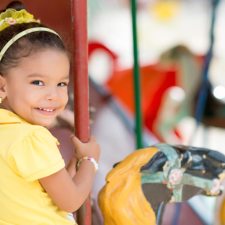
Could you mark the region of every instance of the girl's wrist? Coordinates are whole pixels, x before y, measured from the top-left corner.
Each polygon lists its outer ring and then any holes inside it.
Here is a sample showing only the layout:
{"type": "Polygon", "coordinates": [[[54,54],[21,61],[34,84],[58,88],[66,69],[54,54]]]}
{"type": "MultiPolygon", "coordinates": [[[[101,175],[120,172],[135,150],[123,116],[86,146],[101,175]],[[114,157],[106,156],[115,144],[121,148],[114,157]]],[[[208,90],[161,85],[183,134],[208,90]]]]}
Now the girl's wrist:
{"type": "Polygon", "coordinates": [[[93,157],[85,156],[81,158],[80,158],[77,163],[76,166],[76,167],[78,170],[80,166],[83,161],[89,161],[94,167],[96,172],[98,170],[99,166],[97,162],[93,157]]]}

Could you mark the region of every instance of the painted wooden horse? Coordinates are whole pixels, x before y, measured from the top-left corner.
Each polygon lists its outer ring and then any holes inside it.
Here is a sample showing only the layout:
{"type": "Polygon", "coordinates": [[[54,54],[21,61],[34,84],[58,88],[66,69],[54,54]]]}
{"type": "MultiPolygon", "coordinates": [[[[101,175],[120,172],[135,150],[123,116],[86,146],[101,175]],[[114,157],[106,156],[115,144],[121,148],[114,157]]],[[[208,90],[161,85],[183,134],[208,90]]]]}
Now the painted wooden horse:
{"type": "Polygon", "coordinates": [[[164,204],[171,202],[179,202],[184,201],[196,195],[219,196],[222,192],[222,187],[221,183],[225,173],[225,157],[222,153],[208,149],[180,145],[174,146],[166,144],[158,144],[154,146],[136,151],[117,164],[106,177],[106,183],[99,195],[99,203],[104,219],[104,225],[151,225],[160,224],[161,212],[164,204]]]}

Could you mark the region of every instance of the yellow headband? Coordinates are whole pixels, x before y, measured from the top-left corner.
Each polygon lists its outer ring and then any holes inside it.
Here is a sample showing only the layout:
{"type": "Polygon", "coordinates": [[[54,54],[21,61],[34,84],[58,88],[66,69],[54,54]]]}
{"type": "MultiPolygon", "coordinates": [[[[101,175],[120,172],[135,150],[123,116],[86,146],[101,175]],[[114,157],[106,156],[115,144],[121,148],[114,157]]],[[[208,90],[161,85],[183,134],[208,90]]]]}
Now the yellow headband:
{"type": "MultiPolygon", "coordinates": [[[[29,13],[25,10],[24,9],[19,11],[18,11],[14,9],[7,9],[6,11],[0,14],[0,31],[1,31],[12,25],[16,24],[29,23],[33,22],[38,23],[41,21],[34,19],[33,15],[29,13]]],[[[19,33],[9,40],[1,50],[0,53],[0,63],[5,53],[13,43],[14,43],[19,39],[24,36],[30,33],[37,32],[41,31],[48,32],[52,33],[56,35],[60,38],[61,38],[58,33],[57,34],[54,30],[44,27],[34,27],[25,30],[19,33]]]]}

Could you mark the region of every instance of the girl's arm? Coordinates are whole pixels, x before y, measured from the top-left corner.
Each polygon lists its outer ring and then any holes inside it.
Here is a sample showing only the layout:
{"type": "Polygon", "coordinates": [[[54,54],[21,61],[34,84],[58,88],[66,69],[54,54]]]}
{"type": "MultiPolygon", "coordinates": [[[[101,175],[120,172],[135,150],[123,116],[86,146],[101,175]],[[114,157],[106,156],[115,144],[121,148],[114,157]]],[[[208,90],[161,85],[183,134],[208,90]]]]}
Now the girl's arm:
{"type": "MultiPolygon", "coordinates": [[[[93,184],[96,171],[94,166],[92,162],[88,160],[83,160],[80,165],[78,170],[71,178],[71,168],[67,171],[65,168],[47,177],[45,177],[39,180],[40,183],[52,199],[55,204],[62,210],[69,212],[73,212],[77,210],[81,206],[88,196],[91,190],[93,184]]],[[[97,161],[98,161],[100,149],[99,146],[93,138],[87,143],[80,142],[77,138],[73,137],[73,141],[75,146],[76,152],[76,157],[79,159],[85,156],[93,157],[97,161]]]]}
{"type": "Polygon", "coordinates": [[[70,176],[71,177],[73,178],[74,177],[76,173],[76,168],[75,170],[77,163],[77,158],[73,157],[70,161],[68,165],[67,164],[66,169],[70,176]]]}

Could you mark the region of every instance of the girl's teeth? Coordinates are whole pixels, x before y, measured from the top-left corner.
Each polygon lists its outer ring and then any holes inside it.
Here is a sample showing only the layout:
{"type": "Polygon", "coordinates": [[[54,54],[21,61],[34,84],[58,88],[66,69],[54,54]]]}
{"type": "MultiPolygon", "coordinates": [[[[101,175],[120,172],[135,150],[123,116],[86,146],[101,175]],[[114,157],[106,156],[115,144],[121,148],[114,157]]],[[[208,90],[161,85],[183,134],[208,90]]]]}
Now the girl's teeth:
{"type": "Polygon", "coordinates": [[[41,110],[49,112],[53,112],[53,109],[49,109],[39,108],[41,110]]]}

